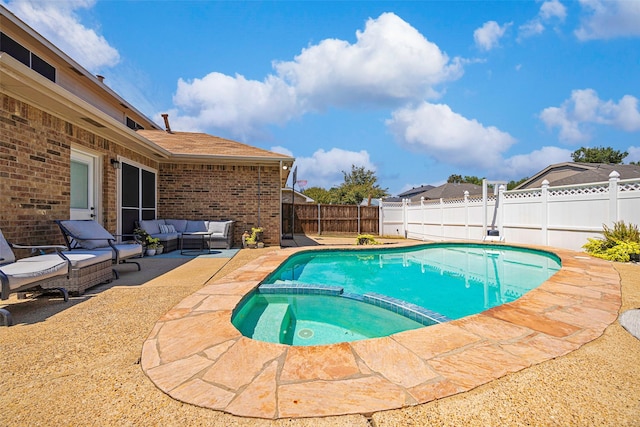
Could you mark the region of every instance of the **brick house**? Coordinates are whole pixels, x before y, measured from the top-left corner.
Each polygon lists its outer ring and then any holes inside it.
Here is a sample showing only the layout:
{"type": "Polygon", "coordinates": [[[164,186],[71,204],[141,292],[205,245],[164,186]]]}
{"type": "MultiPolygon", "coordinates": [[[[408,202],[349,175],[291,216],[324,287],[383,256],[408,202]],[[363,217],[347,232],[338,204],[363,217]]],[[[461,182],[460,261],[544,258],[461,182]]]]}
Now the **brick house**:
{"type": "Polygon", "coordinates": [[[231,219],[236,221],[234,241],[239,244],[242,231],[258,225],[265,229],[266,244],[279,244],[281,233],[281,194],[294,158],[207,134],[170,131],[168,116],[163,129],[106,86],[101,76],[94,76],[11,13],[0,4],[0,177],[0,227],[8,240],[32,244],[61,243],[61,236],[54,219],[93,218],[114,234],[131,233],[136,220],[158,218],[231,219]]]}

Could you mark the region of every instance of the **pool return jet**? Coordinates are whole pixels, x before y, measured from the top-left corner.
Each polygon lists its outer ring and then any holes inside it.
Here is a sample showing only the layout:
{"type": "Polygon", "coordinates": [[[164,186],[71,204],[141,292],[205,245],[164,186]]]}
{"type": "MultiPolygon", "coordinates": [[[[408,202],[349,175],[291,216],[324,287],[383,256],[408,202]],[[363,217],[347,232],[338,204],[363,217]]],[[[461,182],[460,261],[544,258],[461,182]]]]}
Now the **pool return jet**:
{"type": "Polygon", "coordinates": [[[499,201],[500,201],[500,192],[505,190],[507,182],[505,181],[491,181],[483,178],[482,190],[483,190],[483,241],[503,241],[505,236],[501,236],[500,228],[502,227],[496,225],[497,221],[499,201]],[[493,185],[493,191],[495,199],[492,222],[489,228],[487,210],[488,200],[488,186],[493,185]]]}

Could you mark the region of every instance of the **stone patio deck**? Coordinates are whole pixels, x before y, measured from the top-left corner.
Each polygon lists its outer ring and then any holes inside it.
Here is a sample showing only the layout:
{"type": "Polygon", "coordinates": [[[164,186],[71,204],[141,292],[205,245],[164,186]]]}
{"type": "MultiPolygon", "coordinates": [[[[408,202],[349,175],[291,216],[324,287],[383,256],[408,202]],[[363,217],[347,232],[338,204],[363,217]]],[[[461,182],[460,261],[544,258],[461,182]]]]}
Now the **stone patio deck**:
{"type": "Polygon", "coordinates": [[[158,321],[143,348],[141,363],[144,371],[159,388],[177,400],[241,416],[274,419],[278,418],[311,417],[359,413],[363,414],[414,405],[466,391],[505,375],[544,361],[564,355],[597,338],[617,317],[621,302],[619,275],[610,263],[567,250],[542,248],[556,253],[562,259],[562,269],[539,287],[515,301],[472,316],[433,326],[402,332],[388,337],[323,346],[297,347],[256,341],[242,336],[231,323],[232,310],[248,292],[287,258],[301,249],[279,249],[251,262],[220,281],[208,284],[178,304],[158,321]]]}

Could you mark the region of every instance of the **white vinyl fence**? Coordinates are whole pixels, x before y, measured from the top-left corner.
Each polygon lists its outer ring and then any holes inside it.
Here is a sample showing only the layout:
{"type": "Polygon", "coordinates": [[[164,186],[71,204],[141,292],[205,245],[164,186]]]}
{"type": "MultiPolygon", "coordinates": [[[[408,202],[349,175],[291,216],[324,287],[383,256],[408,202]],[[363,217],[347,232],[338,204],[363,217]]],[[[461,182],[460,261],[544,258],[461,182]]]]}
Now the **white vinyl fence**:
{"type": "Polygon", "coordinates": [[[392,236],[396,235],[418,240],[440,241],[445,240],[498,240],[511,243],[543,245],[581,251],[588,238],[601,236],[603,224],[610,226],[618,220],[637,225],[640,223],[640,179],[620,180],[618,172],[613,171],[608,182],[552,187],[544,180],[542,187],[535,189],[506,191],[501,187],[498,196],[489,196],[486,201],[480,196],[469,197],[467,193],[462,199],[423,200],[413,203],[408,200],[392,203],[380,201],[380,235],[392,236]]]}

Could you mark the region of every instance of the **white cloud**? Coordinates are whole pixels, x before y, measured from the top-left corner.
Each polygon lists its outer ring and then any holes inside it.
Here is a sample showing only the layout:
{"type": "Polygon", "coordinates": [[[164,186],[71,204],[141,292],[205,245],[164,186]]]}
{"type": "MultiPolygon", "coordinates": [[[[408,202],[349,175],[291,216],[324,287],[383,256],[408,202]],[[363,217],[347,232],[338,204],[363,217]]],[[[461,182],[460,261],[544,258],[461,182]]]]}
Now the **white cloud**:
{"type": "Polygon", "coordinates": [[[260,129],[267,124],[282,124],[299,113],[299,106],[294,89],[277,77],[269,76],[263,81],[249,80],[240,75],[232,77],[219,73],[213,72],[200,79],[194,79],[190,81],[179,80],[176,94],[173,99],[176,109],[170,111],[175,130],[203,131],[211,127],[226,129],[237,137],[244,139],[260,133],[260,129]]]}
{"type": "Polygon", "coordinates": [[[500,172],[511,178],[519,178],[529,177],[550,165],[551,164],[571,161],[571,155],[572,151],[552,146],[546,146],[527,154],[515,155],[504,160],[504,165],[499,168],[500,172]]]}
{"type": "Polygon", "coordinates": [[[638,107],[638,99],[630,95],[623,96],[617,104],[613,100],[605,101],[601,100],[593,89],[573,90],[570,98],[564,101],[560,107],[547,107],[540,114],[540,118],[549,129],[559,128],[559,139],[564,142],[573,143],[587,141],[591,138],[589,126],[593,124],[611,126],[629,132],[640,131],[640,111],[638,107]]]}
{"type": "Polygon", "coordinates": [[[529,21],[519,27],[519,31],[518,40],[534,36],[543,33],[548,25],[553,24],[561,23],[565,21],[567,14],[566,7],[558,0],[549,0],[543,2],[536,17],[529,21]]]}
{"type": "Polygon", "coordinates": [[[400,103],[438,96],[437,85],[458,78],[462,75],[462,60],[452,60],[433,43],[429,41],[410,25],[392,13],[385,13],[376,19],[368,19],[364,30],[356,33],[357,41],[352,44],[344,40],[327,39],[305,49],[291,61],[273,63],[276,74],[267,76],[263,81],[249,80],[239,75],[232,77],[215,72],[192,80],[180,79],[174,99],[177,109],[171,112],[176,129],[187,130],[221,129],[243,139],[257,134],[268,124],[282,124],[296,117],[332,106],[350,107],[369,106],[396,106],[400,103]]]}
{"type": "Polygon", "coordinates": [[[7,7],[11,11],[85,68],[96,74],[102,67],[113,67],[121,60],[118,51],[108,43],[106,39],[95,30],[84,26],[75,12],[78,9],[88,9],[94,6],[96,0],[56,1],[42,1],[17,0],[8,2],[7,7]]]}
{"type": "Polygon", "coordinates": [[[609,39],[619,37],[633,37],[640,36],[640,1],[634,0],[579,0],[585,13],[580,26],[575,32],[576,37],[581,40],[602,39],[609,39]]]}
{"type": "Polygon", "coordinates": [[[556,0],[550,0],[543,3],[540,8],[539,16],[546,21],[556,18],[560,20],[560,21],[564,21],[567,15],[566,8],[560,1],[556,0]]]}
{"type": "Polygon", "coordinates": [[[315,108],[323,108],[327,105],[361,105],[366,103],[385,104],[398,100],[419,99],[435,94],[433,87],[443,82],[458,78],[461,74],[461,63],[457,60],[451,61],[435,44],[429,41],[414,28],[393,13],[384,13],[376,19],[368,19],[364,31],[356,31],[356,44],[350,44],[344,40],[328,39],[305,49],[292,61],[274,63],[275,68],[280,77],[296,88],[296,92],[315,108]]]}
{"type": "Polygon", "coordinates": [[[640,147],[632,146],[631,146],[626,150],[628,153],[628,157],[624,158],[626,162],[632,162],[630,161],[636,162],[640,161],[640,147]]]}
{"type": "Polygon", "coordinates": [[[337,148],[333,148],[328,151],[320,149],[313,153],[312,157],[296,157],[294,167],[298,167],[297,178],[307,181],[307,187],[315,187],[330,188],[341,184],[344,180],[343,171],[349,173],[351,172],[352,165],[363,167],[368,170],[375,171],[376,167],[371,161],[368,152],[364,150],[357,152],[344,150],[337,148]]]}
{"type": "Polygon", "coordinates": [[[500,38],[502,38],[506,31],[513,23],[507,23],[501,26],[495,21],[489,21],[482,24],[484,25],[474,31],[474,39],[477,46],[482,49],[488,51],[498,46],[500,38]]]}
{"type": "Polygon", "coordinates": [[[293,152],[285,147],[279,146],[275,146],[270,148],[270,151],[288,156],[293,157],[293,152]]]}
{"type": "Polygon", "coordinates": [[[405,108],[396,110],[386,124],[395,137],[399,144],[414,151],[425,153],[439,161],[460,167],[468,167],[482,169],[487,169],[498,165],[501,161],[501,153],[505,152],[515,141],[513,137],[492,126],[486,127],[474,119],[470,120],[452,111],[447,105],[424,102],[416,108],[405,108]]]}

